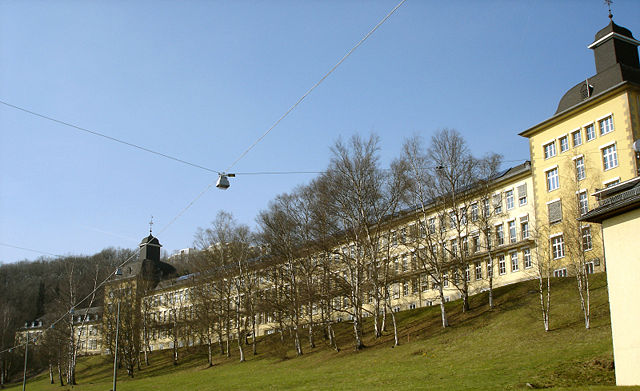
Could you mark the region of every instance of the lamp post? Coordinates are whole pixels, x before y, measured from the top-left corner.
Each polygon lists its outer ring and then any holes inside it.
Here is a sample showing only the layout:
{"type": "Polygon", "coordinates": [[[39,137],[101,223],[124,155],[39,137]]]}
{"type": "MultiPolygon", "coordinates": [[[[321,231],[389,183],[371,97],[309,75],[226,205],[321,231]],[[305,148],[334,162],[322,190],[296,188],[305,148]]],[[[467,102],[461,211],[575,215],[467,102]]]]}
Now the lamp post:
{"type": "Polygon", "coordinates": [[[29,333],[28,330],[26,334],[25,349],[24,367],[23,372],[23,385],[22,390],[25,391],[26,389],[26,373],[27,369],[28,351],[29,333]]]}
{"type": "Polygon", "coordinates": [[[117,366],[118,344],[119,328],[120,306],[120,301],[118,301],[117,306],[117,317],[116,324],[115,347],[114,355],[113,374],[113,386],[112,391],[116,391],[117,383],[117,366]]]}
{"type": "MultiPolygon", "coordinates": [[[[114,354],[113,375],[113,382],[112,391],[116,391],[117,383],[117,367],[118,347],[119,329],[120,307],[120,299],[118,296],[117,311],[116,327],[115,344],[114,354]]],[[[122,276],[122,272],[120,268],[116,268],[115,276],[122,276]]]]}

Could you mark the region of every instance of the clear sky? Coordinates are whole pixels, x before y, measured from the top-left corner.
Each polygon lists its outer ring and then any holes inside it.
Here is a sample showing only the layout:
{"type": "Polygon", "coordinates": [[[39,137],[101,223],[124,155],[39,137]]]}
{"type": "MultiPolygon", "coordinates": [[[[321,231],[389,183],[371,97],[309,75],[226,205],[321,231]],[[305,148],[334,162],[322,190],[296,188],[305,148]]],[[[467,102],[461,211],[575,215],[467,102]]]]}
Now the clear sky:
{"type": "MultiPolygon", "coordinates": [[[[95,131],[218,170],[223,171],[400,1],[5,1],[0,1],[0,100],[95,131]]],[[[590,45],[596,32],[608,23],[606,7],[601,0],[549,1],[436,1],[409,0],[232,170],[237,172],[322,171],[328,164],[331,144],[340,137],[376,132],[381,138],[381,161],[385,165],[399,155],[403,139],[418,132],[426,138],[439,128],[455,128],[464,135],[477,155],[492,151],[502,153],[508,166],[529,159],[528,143],[517,134],[551,116],[565,90],[596,72],[590,45]]],[[[154,231],[168,252],[191,246],[196,228],[209,226],[219,209],[229,211],[241,222],[254,226],[256,215],[273,197],[313,178],[313,174],[238,176],[226,192],[212,187],[172,224],[172,220],[213,181],[217,175],[150,154],[0,105],[0,244],[0,263],[37,258],[40,254],[7,246],[23,247],[54,254],[93,254],[108,246],[135,247],[148,232],[150,216],[154,215],[154,231]]],[[[614,21],[640,37],[640,1],[618,0],[613,3],[614,21]]]]}

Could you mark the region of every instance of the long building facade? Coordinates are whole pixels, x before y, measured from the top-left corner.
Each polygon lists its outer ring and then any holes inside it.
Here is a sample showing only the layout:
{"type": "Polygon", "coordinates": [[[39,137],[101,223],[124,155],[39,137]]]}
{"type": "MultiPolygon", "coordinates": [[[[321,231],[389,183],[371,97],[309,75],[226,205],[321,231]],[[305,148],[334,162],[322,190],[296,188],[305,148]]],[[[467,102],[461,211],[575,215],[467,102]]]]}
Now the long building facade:
{"type": "MultiPolygon", "coordinates": [[[[630,31],[611,22],[597,33],[589,48],[594,51],[596,74],[571,88],[561,99],[556,114],[519,134],[529,141],[531,160],[497,174],[491,181],[486,193],[468,191],[464,203],[464,231],[455,228],[461,221],[447,218],[449,211],[434,203],[421,211],[410,211],[392,219],[385,226],[389,256],[382,261],[386,264],[389,311],[399,311],[432,305],[461,298],[460,281],[464,282],[469,294],[537,277],[541,272],[540,263],[545,262],[553,276],[560,277],[577,272],[574,257],[583,257],[579,267],[590,273],[604,271],[605,262],[599,225],[577,221],[591,208],[590,194],[638,176],[640,161],[631,144],[640,139],[640,68],[636,40],[630,31]],[[426,272],[418,257],[424,237],[435,233],[439,235],[437,246],[445,258],[464,259],[464,264],[442,270],[438,278],[426,272]]],[[[227,270],[219,280],[195,275],[177,276],[174,267],[160,260],[160,242],[150,234],[142,240],[139,260],[123,268],[123,273],[105,286],[104,314],[91,309],[92,321],[100,319],[100,328],[91,323],[84,334],[80,331],[77,337],[85,353],[111,352],[118,309],[120,317],[140,331],[131,339],[146,352],[242,337],[228,330],[252,329],[254,336],[267,335],[291,325],[293,317],[282,319],[272,307],[253,308],[249,317],[229,319],[226,335],[192,326],[198,320],[216,319],[217,313],[203,314],[199,291],[220,289],[224,279],[227,311],[240,303],[239,285],[231,283],[234,268],[227,270]]],[[[302,324],[329,319],[333,321],[349,321],[354,315],[348,310],[351,299],[343,294],[300,303],[300,313],[295,315],[302,324]]],[[[245,284],[252,278],[257,297],[264,298],[274,293],[273,260],[263,262],[264,254],[250,271],[235,275],[245,284]]],[[[346,240],[330,250],[331,257],[347,259],[357,248],[346,240]]],[[[365,291],[362,295],[364,318],[375,313],[375,301],[365,291]]],[[[337,261],[334,273],[338,278],[345,273],[337,261]]],[[[21,334],[41,328],[30,323],[21,334]]]]}

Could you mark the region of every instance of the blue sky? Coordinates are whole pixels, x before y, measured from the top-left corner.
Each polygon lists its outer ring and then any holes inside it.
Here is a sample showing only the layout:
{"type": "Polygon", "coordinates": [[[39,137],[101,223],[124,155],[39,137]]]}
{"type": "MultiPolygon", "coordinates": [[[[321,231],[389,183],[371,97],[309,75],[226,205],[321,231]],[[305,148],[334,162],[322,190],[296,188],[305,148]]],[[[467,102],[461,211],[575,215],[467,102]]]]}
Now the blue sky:
{"type": "MultiPolygon", "coordinates": [[[[223,171],[399,2],[397,1],[109,1],[0,1],[0,100],[217,170],[223,171]]],[[[403,139],[418,132],[426,138],[443,127],[459,129],[477,155],[492,151],[502,153],[510,166],[529,158],[528,143],[517,134],[551,116],[565,90],[596,72],[591,51],[587,48],[596,32],[609,22],[603,1],[408,1],[318,88],[232,170],[237,172],[276,171],[322,171],[329,161],[329,148],[337,138],[374,132],[381,137],[381,161],[385,165],[399,155],[403,139]]],[[[314,175],[237,176],[228,191],[209,190],[172,224],[172,220],[216,178],[215,174],[162,158],[0,105],[0,243],[56,254],[92,254],[108,246],[133,247],[148,233],[149,216],[154,215],[154,231],[168,252],[191,246],[196,228],[208,226],[219,209],[229,211],[241,222],[254,226],[256,214],[276,195],[310,180],[314,175]]],[[[619,0],[613,4],[614,21],[640,36],[640,2],[619,0]]],[[[0,263],[36,258],[41,254],[0,245],[0,263]]]]}

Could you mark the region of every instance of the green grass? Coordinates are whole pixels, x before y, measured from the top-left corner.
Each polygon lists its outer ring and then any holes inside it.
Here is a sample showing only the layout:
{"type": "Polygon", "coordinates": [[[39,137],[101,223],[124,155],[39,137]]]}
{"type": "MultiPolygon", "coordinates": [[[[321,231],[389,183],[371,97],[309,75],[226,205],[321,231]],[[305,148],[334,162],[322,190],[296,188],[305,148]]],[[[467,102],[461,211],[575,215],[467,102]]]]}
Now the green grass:
{"type": "MultiPolygon", "coordinates": [[[[487,294],[477,295],[471,299],[472,311],[465,313],[460,312],[460,301],[447,304],[452,327],[445,329],[440,328],[439,307],[417,309],[397,314],[401,331],[401,345],[392,349],[392,330],[381,339],[373,340],[370,320],[366,325],[366,348],[358,353],[353,351],[349,324],[340,324],[336,330],[342,351],[337,353],[320,340],[316,349],[306,349],[302,357],[295,358],[291,349],[283,359],[282,351],[275,348],[275,336],[261,340],[258,356],[249,355],[246,363],[237,363],[237,355],[229,359],[217,355],[215,367],[207,368],[205,351],[198,348],[183,351],[180,365],[172,366],[169,352],[154,352],[150,367],[143,367],[132,380],[121,371],[117,390],[173,390],[370,390],[511,390],[528,389],[527,384],[556,389],[615,390],[608,302],[605,275],[592,276],[592,329],[585,330],[573,278],[555,279],[553,284],[551,331],[545,334],[540,318],[536,280],[497,289],[495,293],[497,307],[491,312],[486,305],[487,294]]],[[[103,356],[81,359],[78,368],[78,383],[73,390],[111,390],[111,365],[103,356]]],[[[46,372],[29,381],[27,390],[52,390],[71,389],[49,384],[46,372]]]]}

